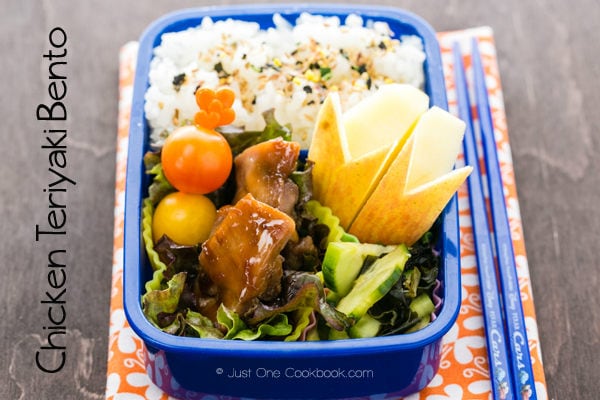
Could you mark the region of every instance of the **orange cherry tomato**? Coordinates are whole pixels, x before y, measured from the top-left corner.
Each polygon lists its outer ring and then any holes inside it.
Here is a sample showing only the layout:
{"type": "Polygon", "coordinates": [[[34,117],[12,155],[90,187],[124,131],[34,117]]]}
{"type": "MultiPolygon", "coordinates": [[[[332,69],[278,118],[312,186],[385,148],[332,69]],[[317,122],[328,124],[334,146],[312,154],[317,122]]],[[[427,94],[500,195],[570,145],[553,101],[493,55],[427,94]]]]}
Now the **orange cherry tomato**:
{"type": "Polygon", "coordinates": [[[225,183],[232,169],[232,154],[230,146],[224,137],[216,131],[198,126],[191,125],[178,128],[169,135],[165,141],[161,153],[162,168],[167,179],[178,191],[195,194],[204,194],[209,193],[217,189],[225,183]]]}

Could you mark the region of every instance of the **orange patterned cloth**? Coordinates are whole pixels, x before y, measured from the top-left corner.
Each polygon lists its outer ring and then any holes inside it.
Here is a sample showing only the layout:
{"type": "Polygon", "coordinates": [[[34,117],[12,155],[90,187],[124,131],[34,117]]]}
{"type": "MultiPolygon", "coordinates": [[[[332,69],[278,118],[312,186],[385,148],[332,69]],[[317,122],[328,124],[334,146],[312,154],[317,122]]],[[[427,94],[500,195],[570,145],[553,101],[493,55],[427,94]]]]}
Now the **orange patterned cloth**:
{"type": "MultiPolygon", "coordinates": [[[[154,384],[145,371],[142,342],[128,325],[123,308],[122,278],[123,266],[123,214],[129,119],[137,46],[137,42],[130,42],[123,47],[120,56],[120,82],[116,172],[114,245],[106,398],[113,400],[163,400],[172,399],[154,384]]],[[[428,386],[420,392],[409,396],[404,400],[490,399],[492,395],[489,374],[477,270],[466,184],[459,191],[459,211],[461,242],[462,302],[457,321],[443,340],[440,368],[428,386]]],[[[456,40],[464,42],[464,49],[469,49],[471,37],[478,37],[486,76],[506,198],[529,342],[531,352],[538,399],[547,400],[546,382],[543,369],[541,352],[515,182],[501,86],[492,29],[485,27],[438,34],[440,43],[446,79],[450,111],[456,113],[451,45],[456,40]]],[[[466,55],[464,62],[466,67],[470,67],[470,58],[466,55]]],[[[218,397],[206,396],[212,400],[218,397]]],[[[396,398],[392,395],[385,398],[396,398]]]]}

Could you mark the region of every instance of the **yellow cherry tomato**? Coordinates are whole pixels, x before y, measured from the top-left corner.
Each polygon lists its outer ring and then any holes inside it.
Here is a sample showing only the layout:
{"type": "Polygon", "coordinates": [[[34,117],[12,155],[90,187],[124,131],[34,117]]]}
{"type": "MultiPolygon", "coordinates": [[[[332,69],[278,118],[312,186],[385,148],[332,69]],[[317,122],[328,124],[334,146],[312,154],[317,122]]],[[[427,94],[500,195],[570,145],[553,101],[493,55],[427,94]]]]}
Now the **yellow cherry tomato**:
{"type": "Polygon", "coordinates": [[[195,245],[201,243],[207,239],[209,235],[216,217],[216,209],[212,201],[205,196],[196,194],[192,194],[181,192],[173,192],[163,198],[159,203],[155,210],[153,217],[153,239],[155,243],[165,234],[174,242],[181,245],[195,245]]]}

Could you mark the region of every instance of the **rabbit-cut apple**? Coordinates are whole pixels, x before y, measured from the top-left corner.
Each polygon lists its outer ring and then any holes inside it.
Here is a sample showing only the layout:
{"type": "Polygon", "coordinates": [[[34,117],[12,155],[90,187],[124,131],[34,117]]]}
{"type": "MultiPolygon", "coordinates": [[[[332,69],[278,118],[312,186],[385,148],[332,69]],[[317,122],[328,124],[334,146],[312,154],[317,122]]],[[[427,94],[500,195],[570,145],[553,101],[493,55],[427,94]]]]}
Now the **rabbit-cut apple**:
{"type": "Polygon", "coordinates": [[[378,243],[405,243],[410,245],[418,240],[433,224],[449,200],[472,171],[470,166],[453,169],[457,157],[460,151],[465,127],[464,122],[438,107],[433,107],[422,115],[407,141],[351,224],[349,231],[364,241],[378,243]]]}
{"type": "Polygon", "coordinates": [[[342,114],[336,93],[328,95],[319,114],[308,158],[315,162],[314,173],[315,197],[339,218],[341,226],[359,238],[362,242],[388,244],[413,244],[431,227],[450,199],[471,172],[472,167],[453,168],[460,151],[465,127],[464,122],[438,107],[428,108],[428,96],[410,85],[393,84],[384,86],[373,95],[342,114]]]}
{"type": "Polygon", "coordinates": [[[308,155],[309,159],[315,162],[313,170],[315,198],[332,209],[344,228],[348,228],[354,218],[405,142],[413,126],[421,115],[428,109],[429,100],[426,94],[413,86],[402,84],[390,84],[383,86],[375,93],[346,111],[342,114],[339,97],[336,92],[331,92],[324,102],[317,117],[317,121],[308,155]]]}

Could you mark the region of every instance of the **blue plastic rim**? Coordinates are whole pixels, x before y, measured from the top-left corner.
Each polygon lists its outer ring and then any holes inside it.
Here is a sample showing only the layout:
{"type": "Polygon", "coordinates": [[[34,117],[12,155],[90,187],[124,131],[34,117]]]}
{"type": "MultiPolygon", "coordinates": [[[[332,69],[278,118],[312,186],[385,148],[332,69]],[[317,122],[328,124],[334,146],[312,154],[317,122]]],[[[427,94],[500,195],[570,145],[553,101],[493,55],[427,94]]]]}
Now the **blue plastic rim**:
{"type": "MultiPolygon", "coordinates": [[[[141,239],[141,206],[149,183],[144,170],[143,155],[149,148],[149,129],[144,113],[144,96],[149,84],[148,75],[154,48],[159,45],[162,33],[179,31],[197,26],[206,15],[215,20],[231,18],[259,23],[263,29],[273,26],[272,15],[277,12],[292,23],[303,12],[328,16],[337,16],[343,21],[348,14],[358,14],[366,20],[387,22],[398,38],[402,35],[416,35],[422,39],[425,52],[425,92],[430,96],[430,105],[448,109],[440,51],[434,31],[423,19],[407,11],[389,7],[332,5],[283,4],[189,9],[169,14],[151,24],[141,36],[138,53],[130,125],[125,201],[124,247],[124,309],[131,327],[143,341],[151,356],[162,355],[175,386],[188,393],[268,398],[342,398],[387,393],[407,394],[422,389],[434,376],[439,364],[439,350],[441,338],[452,326],[458,314],[460,303],[460,279],[458,213],[456,195],[448,204],[441,217],[440,251],[442,255],[440,277],[443,284],[443,305],[435,320],[426,328],[410,334],[364,339],[310,342],[237,341],[178,337],[163,332],[151,325],[142,312],[140,298],[151,272],[141,239]],[[348,377],[347,371],[363,371],[355,377],[348,377]]],[[[159,385],[167,392],[170,388],[159,385]]]]}

